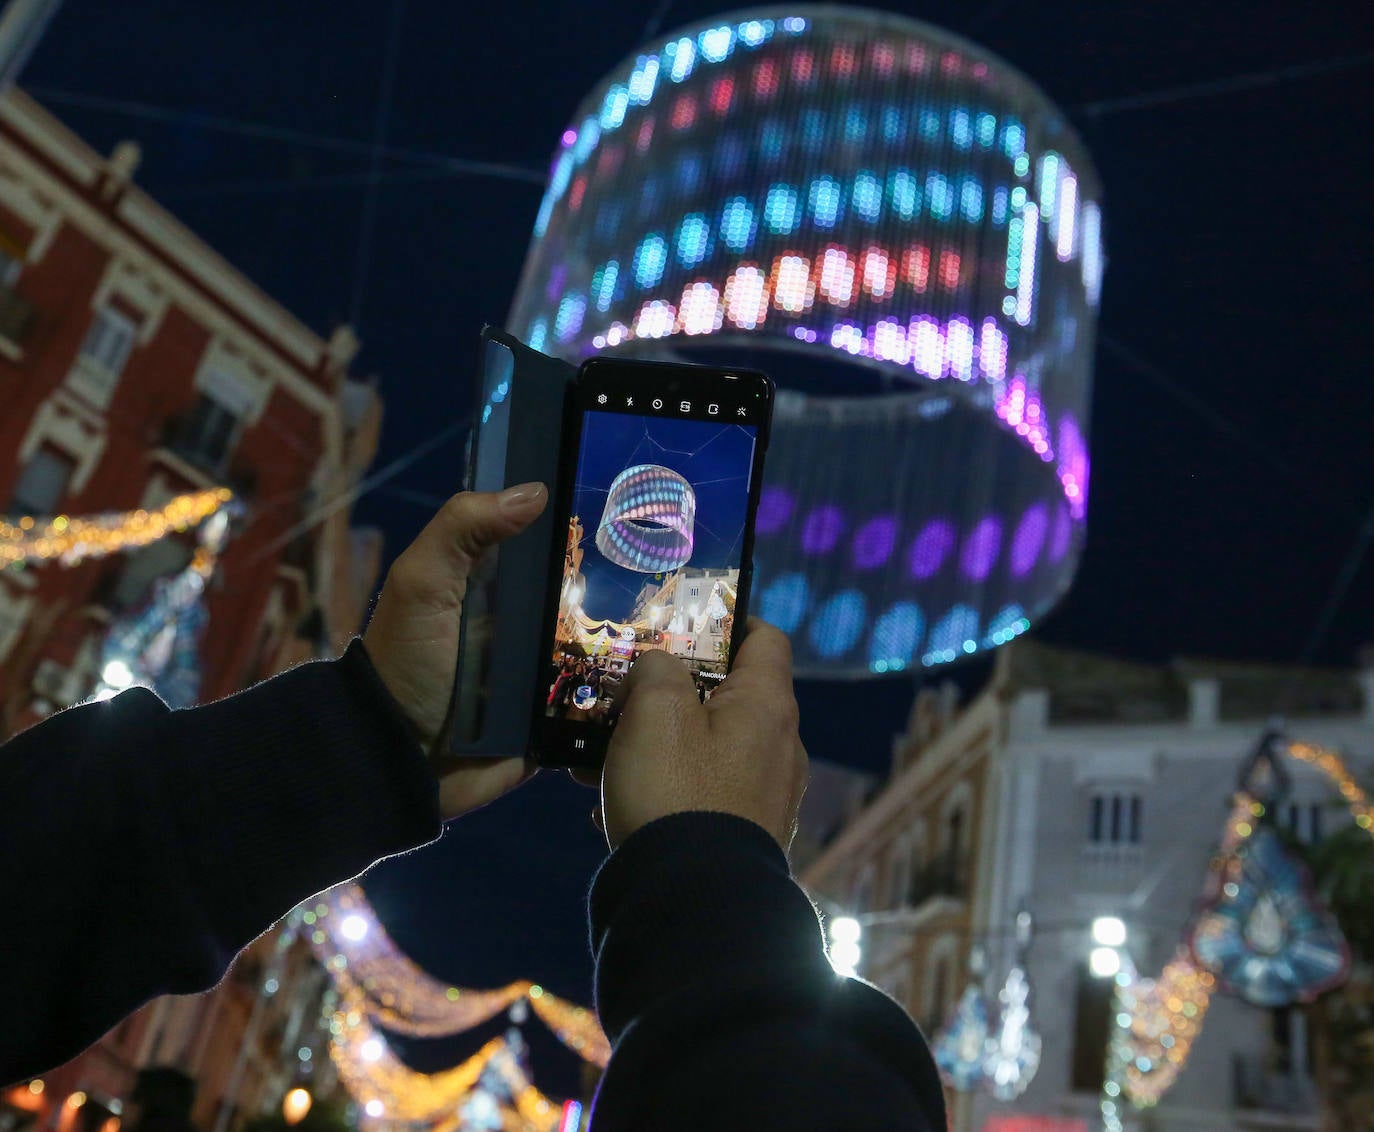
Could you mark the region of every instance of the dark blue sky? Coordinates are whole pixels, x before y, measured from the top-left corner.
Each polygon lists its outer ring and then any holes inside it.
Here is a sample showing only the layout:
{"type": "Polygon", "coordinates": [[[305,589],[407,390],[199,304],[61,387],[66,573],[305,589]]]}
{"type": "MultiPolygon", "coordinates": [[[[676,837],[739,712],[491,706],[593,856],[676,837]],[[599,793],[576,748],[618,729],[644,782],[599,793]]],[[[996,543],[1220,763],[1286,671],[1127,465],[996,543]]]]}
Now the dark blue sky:
{"type": "Polygon", "coordinates": [[[628,619],[636,595],[649,575],[635,572],[606,560],[595,547],[595,534],[612,480],[629,465],[656,464],[680,473],[693,487],[697,499],[693,554],[687,565],[714,568],[739,566],[754,438],[752,429],[697,420],[658,419],[600,412],[586,414],[573,512],[581,517],[585,533],[582,570],[587,588],[581,604],[589,617],[621,621],[628,619]]]}
{"type": "MultiPolygon", "coordinates": [[[[1364,341],[1373,299],[1367,249],[1374,245],[1363,139],[1374,136],[1368,65],[1268,82],[1216,82],[1371,51],[1374,37],[1364,3],[1257,5],[1248,1],[1011,5],[1002,0],[879,4],[974,37],[1036,78],[1079,127],[1102,172],[1108,256],[1092,422],[1094,469],[1086,553],[1073,592],[1039,631],[1045,639],[1144,658],[1189,654],[1290,661],[1301,652],[1371,500],[1374,406],[1364,341]]],[[[541,196],[538,184],[449,174],[413,154],[385,159],[374,209],[367,209],[368,149],[381,118],[393,149],[510,163],[542,172],[578,100],[644,37],[655,6],[632,0],[577,4],[516,0],[474,8],[441,0],[220,0],[69,0],[24,77],[49,107],[102,151],[131,136],[145,148],[138,180],[248,275],[319,331],[355,315],[365,345],[360,367],[380,375],[387,408],[380,464],[400,457],[469,408],[479,323],[505,318],[541,196]],[[381,117],[388,37],[399,25],[389,111],[381,117]]],[[[397,939],[424,965],[459,984],[488,987],[526,976],[583,1002],[591,997],[582,894],[604,848],[589,821],[592,794],[545,774],[510,798],[457,824],[438,845],[382,867],[367,886],[397,939]]],[[[882,769],[913,692],[909,678],[801,690],[803,735],[814,755],[882,769]]],[[[358,504],[357,519],[381,525],[394,554],[460,480],[457,447],[423,460],[358,504]]],[[[1366,562],[1316,656],[1344,664],[1374,633],[1374,569],[1366,562]]],[[[575,1087],[576,1062],[529,1024],[539,1082],[554,1093],[575,1087]]],[[[418,1065],[451,1063],[475,1049],[486,1032],[412,1052],[418,1065]]],[[[661,30],[735,5],[669,1],[661,30]]]]}

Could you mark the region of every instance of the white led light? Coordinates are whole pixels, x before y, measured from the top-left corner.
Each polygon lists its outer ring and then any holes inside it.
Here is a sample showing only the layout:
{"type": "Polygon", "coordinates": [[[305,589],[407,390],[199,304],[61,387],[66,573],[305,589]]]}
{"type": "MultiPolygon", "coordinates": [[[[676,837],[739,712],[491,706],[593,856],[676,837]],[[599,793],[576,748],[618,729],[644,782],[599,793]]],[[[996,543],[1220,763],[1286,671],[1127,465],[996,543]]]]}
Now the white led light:
{"type": "Polygon", "coordinates": [[[368,927],[366,919],[360,915],[353,913],[344,918],[340,927],[341,934],[347,939],[354,942],[362,940],[367,935],[368,927]]]}
{"type": "Polygon", "coordinates": [[[1114,947],[1095,947],[1090,954],[1089,961],[1090,970],[1093,976],[1100,978],[1107,978],[1116,975],[1121,967],[1121,959],[1120,954],[1114,947]]]}
{"type": "Polygon", "coordinates": [[[1111,916],[1105,916],[1094,919],[1092,926],[1092,938],[1095,943],[1102,946],[1116,948],[1124,945],[1127,938],[1127,930],[1123,921],[1117,917],[1111,916]]]}

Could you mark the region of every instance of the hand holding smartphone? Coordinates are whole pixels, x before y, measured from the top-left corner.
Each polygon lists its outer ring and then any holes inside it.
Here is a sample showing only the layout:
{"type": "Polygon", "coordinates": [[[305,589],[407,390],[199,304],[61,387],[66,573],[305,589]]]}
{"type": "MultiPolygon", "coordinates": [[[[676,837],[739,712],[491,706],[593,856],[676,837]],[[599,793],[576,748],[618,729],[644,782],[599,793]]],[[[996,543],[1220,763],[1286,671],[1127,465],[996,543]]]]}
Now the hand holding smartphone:
{"type": "Polygon", "coordinates": [[[689,669],[704,700],[724,678],[744,633],[751,581],[754,526],[773,404],[773,382],[756,371],[601,358],[584,363],[569,391],[559,479],[554,501],[554,544],[545,599],[541,653],[546,665],[536,690],[531,731],[533,753],[544,766],[597,766],[603,761],[619,709],[618,689],[635,660],[650,650],[664,651],[689,669]]]}

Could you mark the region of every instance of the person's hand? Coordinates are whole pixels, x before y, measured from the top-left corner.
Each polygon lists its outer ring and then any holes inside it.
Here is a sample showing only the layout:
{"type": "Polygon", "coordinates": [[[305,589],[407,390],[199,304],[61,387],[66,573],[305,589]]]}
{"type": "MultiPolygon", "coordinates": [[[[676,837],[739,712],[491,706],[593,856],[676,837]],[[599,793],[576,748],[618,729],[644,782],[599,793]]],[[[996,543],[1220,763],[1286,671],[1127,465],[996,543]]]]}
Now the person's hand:
{"type": "Polygon", "coordinates": [[[602,798],[599,820],[612,850],[651,821],[679,812],[708,811],[735,814],[764,827],[787,852],[795,834],[799,807],[809,778],[808,759],[798,733],[798,711],[792,684],[790,643],[773,627],[753,619],[731,672],[707,702],[701,704],[694,681],[682,661],[659,651],[645,653],[634,665],[624,686],[624,709],[610,743],[601,778],[602,798]]]}
{"type": "MultiPolygon", "coordinates": [[[[363,641],[372,664],[413,725],[426,752],[437,762],[436,742],[447,716],[456,669],[462,608],[469,574],[484,551],[523,530],[541,513],[548,499],[544,485],[532,483],[512,487],[499,494],[462,493],[452,498],[391,566],[363,641]]],[[[440,784],[440,804],[445,819],[488,803],[532,776],[536,767],[522,758],[444,759],[440,784]]]]}

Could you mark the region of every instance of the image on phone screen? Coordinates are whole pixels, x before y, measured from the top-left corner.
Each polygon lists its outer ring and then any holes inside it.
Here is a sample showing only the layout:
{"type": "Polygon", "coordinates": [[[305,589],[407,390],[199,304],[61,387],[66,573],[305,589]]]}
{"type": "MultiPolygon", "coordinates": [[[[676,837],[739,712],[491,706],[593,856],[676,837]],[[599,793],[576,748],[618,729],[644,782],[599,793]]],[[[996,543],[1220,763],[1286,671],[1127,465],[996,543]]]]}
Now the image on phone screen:
{"type": "Polygon", "coordinates": [[[693,676],[703,701],[726,676],[747,541],[750,492],[759,434],[755,425],[723,416],[694,419],[676,403],[667,412],[585,411],[582,422],[545,705],[545,717],[606,729],[614,724],[620,700],[615,691],[636,659],[652,649],[679,659],[693,676]]]}

